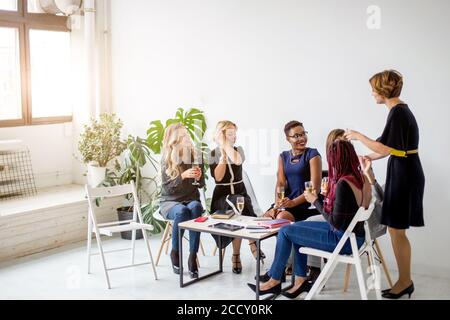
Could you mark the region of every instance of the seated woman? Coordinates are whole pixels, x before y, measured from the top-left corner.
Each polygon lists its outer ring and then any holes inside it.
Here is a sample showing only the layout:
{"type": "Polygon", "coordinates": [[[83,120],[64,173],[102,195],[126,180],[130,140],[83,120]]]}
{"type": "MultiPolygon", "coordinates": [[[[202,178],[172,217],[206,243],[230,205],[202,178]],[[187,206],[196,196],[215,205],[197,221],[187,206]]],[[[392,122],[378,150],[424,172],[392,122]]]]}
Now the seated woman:
{"type": "MultiPolygon", "coordinates": [[[[192,165],[197,157],[192,141],[188,132],[182,124],[172,124],[166,129],[163,141],[162,160],[161,168],[162,172],[162,187],[161,194],[160,209],[162,216],[169,220],[173,220],[172,239],[172,250],[170,255],[174,273],[178,275],[180,271],[179,260],[178,224],[182,222],[191,220],[200,217],[204,211],[200,201],[199,188],[203,188],[205,184],[204,180],[202,160],[197,162],[201,164],[192,165]],[[198,185],[193,184],[197,180],[198,185]]],[[[190,251],[188,262],[188,267],[191,278],[198,278],[197,253],[199,248],[200,234],[201,233],[190,231],[189,235],[190,251]]]]}
{"type": "Polygon", "coordinates": [[[287,123],[284,129],[286,140],[291,144],[291,150],[281,153],[278,162],[277,180],[275,194],[275,204],[265,214],[266,217],[271,217],[274,219],[287,219],[293,222],[304,220],[313,215],[319,214],[315,209],[309,209],[310,205],[306,200],[303,193],[305,189],[305,182],[311,181],[315,190],[320,187],[322,167],[320,153],[315,149],[307,147],[308,137],[302,122],[292,121],[287,123]],[[284,188],[285,197],[281,199],[278,198],[280,188],[284,188]]]}
{"type": "MultiPolygon", "coordinates": [[[[211,176],[215,179],[216,185],[213,194],[211,206],[211,212],[213,213],[219,210],[227,210],[229,206],[226,199],[236,205],[237,196],[244,197],[245,204],[241,215],[256,217],[250,197],[243,182],[243,163],[245,160],[244,150],[240,147],[235,147],[237,126],[230,121],[222,121],[217,124],[215,140],[218,146],[216,149],[211,151],[209,165],[210,163],[211,176]]],[[[240,274],[242,271],[242,266],[240,256],[241,239],[222,238],[222,249],[228,245],[232,240],[233,245],[232,268],[233,273],[240,274]]],[[[251,250],[256,259],[256,246],[255,242],[250,242],[251,250]]],[[[261,251],[261,257],[265,256],[261,251]]],[[[217,243],[217,236],[215,238],[217,243]]]]}
{"type": "MultiPolygon", "coordinates": [[[[295,252],[294,269],[295,277],[295,284],[291,290],[282,293],[285,296],[292,299],[309,290],[311,286],[306,277],[307,267],[307,255],[299,254],[300,247],[309,247],[332,252],[335,248],[360,206],[368,207],[371,199],[371,190],[370,185],[359,168],[359,160],[352,144],[346,141],[335,141],[328,150],[327,157],[330,173],[330,191],[325,204],[318,196],[315,191],[311,192],[305,191],[304,195],[308,202],[314,204],[322,214],[326,221],[322,222],[310,221],[301,221],[281,229],[278,235],[274,262],[269,272],[271,279],[260,286],[260,294],[273,293],[277,294],[281,293],[281,278],[286,263],[293,247],[295,252]]],[[[364,226],[360,222],[354,229],[356,236],[358,247],[361,247],[365,240],[364,226]]],[[[342,249],[343,255],[352,253],[349,240],[342,249]]],[[[251,289],[255,290],[256,286],[248,283],[251,289]]]]}

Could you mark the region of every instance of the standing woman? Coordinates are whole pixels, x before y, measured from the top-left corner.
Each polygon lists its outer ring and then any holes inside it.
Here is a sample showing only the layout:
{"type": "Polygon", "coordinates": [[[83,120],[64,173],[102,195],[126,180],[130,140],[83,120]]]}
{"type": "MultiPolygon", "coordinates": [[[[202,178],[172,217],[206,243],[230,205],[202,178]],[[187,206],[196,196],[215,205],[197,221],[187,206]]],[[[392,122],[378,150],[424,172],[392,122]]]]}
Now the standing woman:
{"type": "MultiPolygon", "coordinates": [[[[179,257],[179,251],[178,224],[182,222],[194,219],[200,217],[204,211],[200,201],[200,195],[198,189],[205,186],[202,164],[194,164],[197,156],[193,143],[187,130],[182,124],[176,123],[171,125],[166,129],[163,141],[162,163],[161,167],[162,175],[162,186],[160,204],[161,213],[165,218],[173,221],[171,261],[173,270],[175,274],[180,274],[179,257]],[[198,180],[198,184],[193,182],[198,180]]],[[[200,233],[191,230],[189,235],[190,253],[188,261],[188,267],[191,278],[198,278],[197,254],[199,247],[200,233]]]]}
{"type": "MultiPolygon", "coordinates": [[[[245,160],[245,156],[242,147],[235,147],[237,127],[232,121],[222,121],[217,124],[215,137],[215,141],[218,145],[216,149],[212,150],[210,156],[210,168],[212,177],[215,179],[216,185],[213,194],[211,206],[211,212],[215,212],[218,210],[226,210],[229,206],[227,199],[235,205],[237,197],[244,197],[245,205],[242,215],[256,217],[251,200],[243,182],[243,169],[242,165],[245,160]]],[[[240,274],[242,270],[242,266],[240,256],[241,239],[222,238],[222,249],[232,241],[233,245],[232,268],[233,273],[240,274]]],[[[251,249],[254,256],[256,256],[256,246],[255,242],[250,242],[251,249]]],[[[261,256],[264,256],[261,251],[261,256]]]]}
{"type": "Polygon", "coordinates": [[[404,295],[411,295],[414,290],[414,285],[411,279],[411,247],[405,231],[411,227],[424,227],[423,208],[423,201],[425,178],[418,153],[419,141],[419,129],[415,118],[408,106],[400,98],[403,85],[403,77],[399,72],[392,70],[387,70],[373,76],[370,80],[373,92],[372,94],[378,104],[385,104],[389,110],[386,126],[380,138],[375,141],[356,131],[350,131],[345,135],[348,140],[358,140],[374,152],[366,157],[372,160],[377,160],[390,156],[387,170],[385,196],[382,211],[382,219],[381,223],[388,226],[392,244],[399,272],[399,279],[393,287],[383,291],[383,297],[396,300],[404,295]]]}

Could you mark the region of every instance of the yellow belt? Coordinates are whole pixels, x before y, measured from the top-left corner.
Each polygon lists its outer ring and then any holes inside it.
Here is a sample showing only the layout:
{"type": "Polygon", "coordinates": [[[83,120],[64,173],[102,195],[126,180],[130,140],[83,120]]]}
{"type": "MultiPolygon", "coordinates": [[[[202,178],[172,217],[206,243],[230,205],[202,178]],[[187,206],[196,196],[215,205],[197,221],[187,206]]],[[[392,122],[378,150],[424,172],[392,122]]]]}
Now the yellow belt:
{"type": "Polygon", "coordinates": [[[414,150],[404,151],[393,149],[391,149],[390,155],[397,157],[401,157],[405,158],[409,155],[414,154],[418,154],[419,150],[418,149],[414,150]]]}

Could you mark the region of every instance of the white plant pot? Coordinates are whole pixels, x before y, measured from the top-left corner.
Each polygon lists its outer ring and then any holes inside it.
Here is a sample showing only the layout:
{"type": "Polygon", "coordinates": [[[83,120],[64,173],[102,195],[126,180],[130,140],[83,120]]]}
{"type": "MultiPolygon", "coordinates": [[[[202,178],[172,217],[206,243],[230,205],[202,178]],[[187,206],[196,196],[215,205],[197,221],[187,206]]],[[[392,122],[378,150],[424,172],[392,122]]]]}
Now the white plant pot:
{"type": "Polygon", "coordinates": [[[106,167],[97,167],[90,165],[88,165],[88,177],[87,175],[88,180],[88,184],[92,187],[97,187],[104,181],[106,174],[106,167]]]}

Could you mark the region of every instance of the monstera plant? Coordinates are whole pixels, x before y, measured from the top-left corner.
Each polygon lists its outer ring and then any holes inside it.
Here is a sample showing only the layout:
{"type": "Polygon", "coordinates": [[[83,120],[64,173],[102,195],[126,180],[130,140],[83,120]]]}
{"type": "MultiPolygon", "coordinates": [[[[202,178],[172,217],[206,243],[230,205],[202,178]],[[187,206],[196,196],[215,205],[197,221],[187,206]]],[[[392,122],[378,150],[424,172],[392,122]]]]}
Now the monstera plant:
{"type": "Polygon", "coordinates": [[[208,153],[208,146],[202,141],[207,128],[204,112],[196,108],[192,108],[186,111],[182,108],[179,108],[176,113],[175,117],[167,120],[164,125],[161,120],[152,121],[147,132],[147,146],[156,154],[161,154],[164,135],[166,128],[171,125],[177,123],[181,123],[185,126],[191,137],[195,145],[205,153],[208,153]]]}

